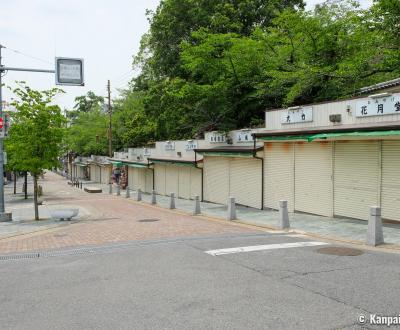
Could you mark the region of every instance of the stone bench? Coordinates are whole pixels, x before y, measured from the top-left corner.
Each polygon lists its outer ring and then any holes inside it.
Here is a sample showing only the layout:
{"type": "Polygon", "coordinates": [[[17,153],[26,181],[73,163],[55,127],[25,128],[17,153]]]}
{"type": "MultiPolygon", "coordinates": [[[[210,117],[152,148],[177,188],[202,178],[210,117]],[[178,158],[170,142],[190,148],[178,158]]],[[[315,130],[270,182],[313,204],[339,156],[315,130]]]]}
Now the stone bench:
{"type": "Polygon", "coordinates": [[[84,190],[85,192],[92,193],[102,193],[102,188],[96,187],[85,187],[84,190]]]}
{"type": "Polygon", "coordinates": [[[71,220],[71,219],[79,214],[79,209],[50,209],[49,211],[52,218],[55,219],[60,219],[61,221],[66,220],[71,220]]]}

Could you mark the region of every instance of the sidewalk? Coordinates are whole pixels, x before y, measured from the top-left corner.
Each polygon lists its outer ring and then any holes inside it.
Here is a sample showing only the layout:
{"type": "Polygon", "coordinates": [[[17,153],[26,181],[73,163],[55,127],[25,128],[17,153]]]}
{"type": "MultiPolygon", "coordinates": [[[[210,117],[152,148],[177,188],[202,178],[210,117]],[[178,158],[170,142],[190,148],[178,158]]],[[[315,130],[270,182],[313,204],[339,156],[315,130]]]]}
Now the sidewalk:
{"type": "MultiPolygon", "coordinates": [[[[309,234],[336,240],[340,240],[360,244],[364,244],[366,239],[368,221],[339,218],[332,218],[314,215],[298,213],[289,213],[291,229],[300,233],[309,234]]],[[[237,220],[243,223],[265,227],[273,229],[278,229],[279,215],[279,211],[269,210],[261,210],[248,207],[237,206],[237,220]]],[[[400,224],[383,224],[384,237],[386,246],[391,245],[400,245],[400,224]]],[[[205,202],[201,202],[202,215],[226,219],[227,210],[227,206],[205,202]]],[[[191,213],[194,208],[194,201],[175,198],[176,209],[191,213]]],[[[157,205],[168,209],[170,197],[166,196],[157,195],[157,205]]],[[[108,185],[90,184],[103,188],[103,193],[108,195],[109,189],[108,185]]],[[[142,198],[144,203],[150,203],[151,195],[142,193],[142,198]]],[[[136,192],[131,191],[131,199],[134,199],[136,192]]],[[[121,198],[125,198],[125,191],[121,190],[121,198]]],[[[113,195],[117,194],[115,185],[113,188],[113,195]]]]}

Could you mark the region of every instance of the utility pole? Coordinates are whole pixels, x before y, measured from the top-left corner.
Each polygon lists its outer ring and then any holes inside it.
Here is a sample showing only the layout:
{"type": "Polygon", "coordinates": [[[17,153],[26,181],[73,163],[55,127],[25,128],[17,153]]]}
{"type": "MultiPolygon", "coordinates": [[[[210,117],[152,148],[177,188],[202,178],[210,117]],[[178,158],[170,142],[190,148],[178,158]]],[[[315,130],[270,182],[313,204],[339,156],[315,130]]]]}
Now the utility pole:
{"type": "Polygon", "coordinates": [[[111,94],[110,81],[109,79],[107,84],[108,100],[108,105],[109,123],[109,130],[108,134],[109,144],[109,155],[110,159],[113,155],[112,152],[112,118],[111,99],[111,94]]]}

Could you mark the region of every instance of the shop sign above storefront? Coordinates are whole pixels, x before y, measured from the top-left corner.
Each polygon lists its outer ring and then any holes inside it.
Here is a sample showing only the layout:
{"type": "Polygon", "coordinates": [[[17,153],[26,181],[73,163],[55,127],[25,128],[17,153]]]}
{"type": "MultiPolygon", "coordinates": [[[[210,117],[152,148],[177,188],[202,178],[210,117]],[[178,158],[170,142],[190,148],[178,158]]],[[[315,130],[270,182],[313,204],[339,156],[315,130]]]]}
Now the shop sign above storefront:
{"type": "Polygon", "coordinates": [[[281,124],[291,124],[305,122],[312,122],[313,120],[313,108],[311,107],[292,107],[281,111],[281,124]]]}
{"type": "Polygon", "coordinates": [[[175,143],[171,141],[166,141],[165,144],[165,150],[175,150],[175,143]]]}
{"type": "Polygon", "coordinates": [[[251,130],[244,130],[242,131],[238,131],[236,134],[236,140],[238,143],[253,142],[253,136],[251,134],[251,130]]]}
{"type": "Polygon", "coordinates": [[[361,117],[378,116],[396,114],[400,114],[400,93],[395,95],[390,95],[379,97],[371,97],[368,99],[361,100],[356,103],[356,117],[361,117]]]}
{"type": "Polygon", "coordinates": [[[209,137],[209,142],[212,143],[225,143],[226,141],[226,135],[223,133],[213,132],[209,137]]]}
{"type": "Polygon", "coordinates": [[[192,150],[197,149],[198,145],[197,146],[197,142],[198,141],[188,140],[185,146],[185,150],[192,150]]]}

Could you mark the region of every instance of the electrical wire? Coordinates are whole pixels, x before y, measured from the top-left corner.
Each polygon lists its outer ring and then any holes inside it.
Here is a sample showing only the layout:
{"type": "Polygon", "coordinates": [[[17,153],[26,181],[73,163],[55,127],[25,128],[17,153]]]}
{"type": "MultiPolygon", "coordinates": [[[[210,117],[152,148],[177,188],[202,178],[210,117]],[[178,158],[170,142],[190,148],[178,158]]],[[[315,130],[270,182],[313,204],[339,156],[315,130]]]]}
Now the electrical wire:
{"type": "Polygon", "coordinates": [[[33,59],[40,61],[47,64],[53,64],[51,62],[38,57],[33,56],[23,52],[13,49],[9,47],[3,46],[3,48],[13,52],[20,55],[33,59]]]}

